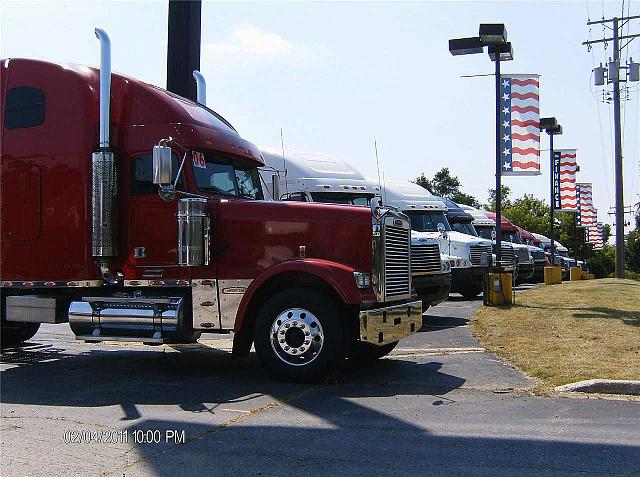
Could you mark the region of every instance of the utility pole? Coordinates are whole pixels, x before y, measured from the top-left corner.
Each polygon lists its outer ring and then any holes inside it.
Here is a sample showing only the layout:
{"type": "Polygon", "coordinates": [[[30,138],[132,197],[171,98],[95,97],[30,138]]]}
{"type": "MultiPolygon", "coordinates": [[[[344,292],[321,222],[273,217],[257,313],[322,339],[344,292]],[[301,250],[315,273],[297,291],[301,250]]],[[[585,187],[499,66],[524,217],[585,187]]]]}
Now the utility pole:
{"type": "MultiPolygon", "coordinates": [[[[620,108],[620,82],[639,80],[633,76],[638,67],[631,61],[628,66],[620,66],[620,40],[628,40],[623,48],[627,46],[633,39],[640,36],[640,34],[620,36],[620,29],[630,21],[634,19],[640,19],[640,15],[626,17],[605,19],[594,21],[588,21],[587,25],[611,23],[613,32],[612,37],[581,43],[591,48],[592,44],[613,42],[613,57],[608,66],[608,83],[613,83],[614,123],[615,134],[614,139],[615,200],[616,208],[615,236],[616,248],[615,272],[616,278],[624,278],[624,206],[623,183],[622,140],[622,134],[620,108]],[[621,70],[628,69],[627,78],[622,79],[621,70]]],[[[594,70],[596,86],[604,85],[605,68],[601,66],[594,70]]]]}

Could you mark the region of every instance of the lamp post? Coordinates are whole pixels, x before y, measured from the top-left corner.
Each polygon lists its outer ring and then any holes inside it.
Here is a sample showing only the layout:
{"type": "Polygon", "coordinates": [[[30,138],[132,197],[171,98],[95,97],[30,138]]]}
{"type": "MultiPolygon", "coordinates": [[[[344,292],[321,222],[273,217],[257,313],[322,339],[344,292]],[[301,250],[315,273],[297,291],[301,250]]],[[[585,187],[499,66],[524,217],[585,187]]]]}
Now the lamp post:
{"type": "MultiPolygon", "coordinates": [[[[545,131],[549,135],[550,141],[550,219],[549,236],[551,243],[551,266],[555,266],[555,254],[554,231],[554,217],[556,197],[556,191],[554,176],[555,176],[554,165],[554,136],[563,134],[563,129],[555,117],[549,117],[547,118],[541,118],[539,127],[541,131],[545,131]]],[[[558,189],[557,194],[560,194],[558,189]]]]}
{"type": "Polygon", "coordinates": [[[495,92],[496,136],[495,167],[496,197],[496,250],[497,266],[501,270],[501,246],[502,237],[501,228],[501,182],[502,160],[501,151],[502,127],[500,115],[501,111],[500,104],[501,97],[500,92],[500,65],[501,61],[508,61],[513,59],[513,52],[511,43],[507,41],[507,32],[504,24],[480,24],[478,37],[459,38],[449,40],[449,51],[454,56],[480,53],[484,52],[484,46],[488,47],[489,58],[495,63],[495,92]]]}

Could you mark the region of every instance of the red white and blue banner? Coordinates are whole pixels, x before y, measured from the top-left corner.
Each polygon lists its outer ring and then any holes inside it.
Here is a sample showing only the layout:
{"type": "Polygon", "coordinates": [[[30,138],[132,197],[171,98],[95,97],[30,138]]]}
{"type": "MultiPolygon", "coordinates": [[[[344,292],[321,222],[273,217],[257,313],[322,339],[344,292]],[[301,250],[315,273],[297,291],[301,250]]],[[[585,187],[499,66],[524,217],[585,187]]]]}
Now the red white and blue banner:
{"type": "Polygon", "coordinates": [[[604,228],[603,223],[599,222],[594,226],[588,229],[589,233],[589,237],[588,242],[594,245],[594,250],[602,250],[604,246],[604,228]]]}
{"type": "Polygon", "coordinates": [[[576,191],[576,173],[578,168],[576,161],[576,149],[564,149],[562,150],[554,150],[554,203],[555,209],[561,211],[574,212],[578,212],[578,205],[576,191]]]}
{"type": "Polygon", "coordinates": [[[539,75],[501,75],[501,101],[502,145],[502,175],[540,175],[539,89],[539,75]]]}
{"type": "Polygon", "coordinates": [[[596,212],[593,206],[592,189],[592,183],[576,183],[576,194],[578,206],[578,210],[576,214],[576,225],[579,227],[589,227],[595,225],[596,221],[596,212]]]}

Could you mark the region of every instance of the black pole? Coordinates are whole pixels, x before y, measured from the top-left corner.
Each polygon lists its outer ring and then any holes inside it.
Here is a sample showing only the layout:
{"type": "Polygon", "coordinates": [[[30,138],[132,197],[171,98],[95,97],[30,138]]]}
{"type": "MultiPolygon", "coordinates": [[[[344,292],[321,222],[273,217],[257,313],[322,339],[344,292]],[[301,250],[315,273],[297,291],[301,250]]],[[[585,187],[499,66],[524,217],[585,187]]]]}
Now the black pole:
{"type": "MultiPolygon", "coordinates": [[[[616,278],[624,278],[624,249],[625,245],[624,238],[624,206],[623,183],[622,140],[620,87],[619,78],[615,78],[613,82],[614,122],[615,138],[615,158],[614,162],[615,176],[615,202],[616,206],[615,215],[615,231],[616,235],[615,240],[616,247],[615,252],[615,274],[616,278]]],[[[619,56],[620,51],[619,44],[619,27],[618,18],[613,18],[613,60],[616,64],[616,68],[620,71],[619,65],[620,61],[619,56]]]]}
{"type": "Polygon", "coordinates": [[[500,88],[501,84],[500,63],[500,53],[496,52],[495,68],[496,122],[496,170],[495,174],[496,182],[496,256],[498,268],[498,272],[501,272],[502,263],[501,260],[501,243],[502,239],[501,226],[501,180],[502,158],[501,144],[502,136],[501,109],[501,101],[500,88]]]}
{"type": "Polygon", "coordinates": [[[194,70],[200,70],[201,17],[201,0],[169,0],[168,25],[167,72],[167,90],[195,101],[197,99],[195,82],[192,75],[194,70]]]}
{"type": "Polygon", "coordinates": [[[554,157],[553,132],[549,132],[550,140],[550,182],[551,192],[550,215],[550,226],[549,230],[551,245],[551,266],[555,266],[554,224],[555,200],[555,178],[554,157]]]}

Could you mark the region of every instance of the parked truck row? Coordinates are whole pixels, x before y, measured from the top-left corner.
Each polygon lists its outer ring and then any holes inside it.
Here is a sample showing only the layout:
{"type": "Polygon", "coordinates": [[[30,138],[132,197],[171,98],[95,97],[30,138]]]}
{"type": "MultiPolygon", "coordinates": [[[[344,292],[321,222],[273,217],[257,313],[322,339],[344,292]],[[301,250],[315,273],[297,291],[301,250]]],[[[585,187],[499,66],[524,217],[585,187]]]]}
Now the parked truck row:
{"type": "MultiPolygon", "coordinates": [[[[15,346],[33,337],[41,323],[68,324],[78,340],[93,343],[104,341],[137,341],[151,345],[194,342],[205,333],[233,333],[233,355],[247,355],[253,345],[261,361],[275,377],[295,381],[319,381],[346,359],[377,359],[391,352],[398,342],[421,328],[423,310],[447,299],[451,291],[473,298],[483,290],[483,270],[496,262],[495,223],[491,213],[460,206],[413,183],[369,180],[347,163],[321,154],[286,153],[258,147],[242,137],[229,121],[208,107],[202,93],[195,102],[111,70],[111,48],[107,32],[95,29],[100,43],[100,68],[23,59],[0,59],[0,174],[0,302],[2,347],[15,346]]],[[[523,280],[531,279],[545,256],[533,236],[503,219],[502,267],[523,280]]],[[[202,74],[193,73],[200,89],[204,87],[202,74]]],[[[571,261],[559,249],[558,262],[571,261]]]]}

